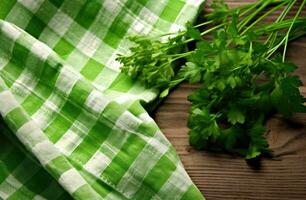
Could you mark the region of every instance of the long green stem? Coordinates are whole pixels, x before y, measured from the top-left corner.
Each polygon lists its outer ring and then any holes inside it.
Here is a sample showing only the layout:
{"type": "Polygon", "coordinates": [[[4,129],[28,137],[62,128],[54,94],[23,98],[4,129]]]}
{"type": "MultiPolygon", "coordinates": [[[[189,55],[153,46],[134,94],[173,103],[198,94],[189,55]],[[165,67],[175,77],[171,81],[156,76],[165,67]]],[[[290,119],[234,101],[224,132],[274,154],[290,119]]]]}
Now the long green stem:
{"type": "MultiPolygon", "coordinates": [[[[275,22],[276,23],[284,20],[284,19],[287,15],[289,11],[290,11],[292,7],[296,2],[296,0],[294,0],[290,2],[278,17],[275,22]]],[[[278,34],[278,32],[274,32],[270,34],[267,39],[265,43],[265,44],[269,43],[269,47],[270,47],[274,44],[278,34]]]]}
{"type": "MultiPolygon", "coordinates": [[[[298,19],[299,13],[297,13],[296,18],[283,21],[282,21],[289,11],[293,5],[296,0],[293,1],[290,1],[290,3],[281,14],[276,21],[276,23],[265,25],[261,28],[260,27],[255,30],[255,32],[259,34],[264,34],[262,33],[267,32],[279,30],[287,28],[289,26],[290,32],[293,24],[302,23],[304,23],[306,19],[298,19]]],[[[245,34],[245,32],[251,29],[254,25],[258,23],[265,18],[265,17],[279,9],[287,3],[289,2],[287,1],[282,1],[281,4],[277,5],[277,6],[270,10],[265,14],[260,17],[253,23],[248,27],[245,29],[241,35],[245,34]]],[[[175,54],[171,55],[175,61],[176,60],[190,55],[194,52],[185,52],[187,53],[175,54]]],[[[222,23],[201,33],[202,36],[222,27],[222,26],[226,25],[226,23],[222,23]]],[[[277,45],[270,49],[268,53],[273,54],[275,50],[277,50],[282,43],[286,41],[284,37],[280,45],[277,45]]],[[[181,44],[186,44],[195,40],[191,38],[186,40],[181,44]]],[[[201,25],[208,24],[212,22],[210,21],[200,24],[201,25]]],[[[304,7],[302,5],[300,8],[304,7]]]]}
{"type": "Polygon", "coordinates": [[[259,22],[266,18],[269,15],[277,10],[278,10],[286,4],[287,2],[284,1],[284,2],[276,6],[264,14],[262,15],[255,21],[245,29],[244,30],[241,34],[242,35],[244,34],[253,27],[259,22]]]}
{"type": "MultiPolygon", "coordinates": [[[[168,36],[174,35],[177,36],[184,35],[185,33],[185,31],[181,31],[180,33],[175,32],[171,32],[163,34],[156,35],[151,37],[152,39],[157,38],[168,36]]],[[[207,25],[211,24],[216,21],[213,20],[210,20],[196,25],[192,27],[197,28],[207,25]]],[[[240,7],[240,9],[244,9],[249,7],[254,8],[259,4],[257,3],[253,3],[255,4],[248,4],[244,6],[240,7]]],[[[238,16],[241,16],[245,14],[246,13],[242,13],[238,16]]],[[[235,8],[230,10],[231,11],[235,10],[235,8]]],[[[208,14],[205,16],[207,17],[210,15],[208,14]]],[[[245,11],[250,11],[250,9],[249,9],[245,11]]],[[[192,40],[188,41],[187,43],[191,41],[194,41],[192,40]]],[[[203,33],[203,35],[205,34],[207,33],[203,33]]]]}
{"type": "Polygon", "coordinates": [[[261,1],[259,1],[253,4],[251,4],[251,6],[243,12],[241,13],[241,17],[242,16],[250,12],[254,9],[259,5],[260,5],[261,1]]]}
{"type": "MultiPolygon", "coordinates": [[[[262,1],[258,1],[252,4],[247,4],[244,6],[240,7],[241,9],[245,8],[249,8],[247,9],[241,13],[241,17],[242,16],[248,13],[249,13],[259,5],[263,2],[262,1]]],[[[277,4],[282,2],[285,0],[273,0],[268,4],[273,4],[277,3],[277,4]]]]}
{"type": "MultiPolygon", "coordinates": [[[[214,26],[214,27],[202,32],[201,35],[202,36],[203,36],[215,30],[220,28],[221,27],[225,25],[225,23],[221,23],[223,24],[220,24],[216,26],[214,26]]],[[[195,40],[196,39],[191,38],[189,39],[188,39],[184,41],[183,40],[183,44],[186,44],[195,40]]]]}
{"type": "Polygon", "coordinates": [[[282,59],[284,63],[285,59],[285,56],[287,48],[288,42],[290,40],[289,35],[290,37],[290,33],[294,25],[296,25],[297,20],[299,15],[300,15],[303,8],[306,2],[306,0],[303,0],[303,1],[297,12],[295,16],[291,21],[289,28],[285,36],[281,39],[279,43],[272,48],[267,52],[268,56],[266,57],[268,58],[278,49],[283,45],[285,45],[284,47],[282,59]]]}
{"type": "Polygon", "coordinates": [[[283,63],[285,61],[285,57],[287,49],[289,37],[290,33],[295,22],[298,17],[301,13],[302,9],[303,9],[306,2],[306,0],[303,0],[303,1],[293,20],[285,37],[285,43],[283,53],[282,59],[283,63]]]}
{"type": "Polygon", "coordinates": [[[210,24],[214,22],[215,21],[211,20],[209,21],[208,21],[195,25],[194,28],[198,28],[202,26],[210,24]]]}
{"type": "Polygon", "coordinates": [[[180,57],[184,57],[188,56],[193,53],[193,51],[189,51],[187,52],[176,54],[168,55],[175,58],[180,57]]]}
{"type": "MultiPolygon", "coordinates": [[[[250,12],[251,10],[255,8],[263,2],[261,1],[258,2],[253,4],[249,4],[245,6],[240,8],[240,9],[244,8],[248,8],[247,10],[239,14],[239,18],[240,17],[247,13],[245,12],[250,12]]],[[[274,8],[262,17],[261,18],[260,20],[256,20],[256,23],[253,23],[250,28],[257,23],[267,16],[269,14],[273,12],[278,9],[286,3],[288,1],[283,1],[283,2],[274,8]]],[[[227,24],[226,23],[225,21],[224,23],[217,25],[212,28],[201,33],[201,36],[203,36],[227,24]]],[[[277,3],[280,1],[270,0],[267,2],[263,3],[263,5],[257,10],[261,10],[263,9],[268,5],[272,3],[277,3]]],[[[210,21],[205,22],[197,25],[193,27],[196,28],[201,27],[201,26],[210,24],[214,22],[214,20],[210,20],[210,21]]],[[[183,44],[189,43],[190,42],[195,40],[191,38],[183,42],[183,44]]],[[[250,20],[255,16],[257,15],[256,12],[251,15],[255,15],[251,18],[249,18],[249,19],[246,23],[250,20]]],[[[235,10],[236,9],[231,9],[231,11],[235,10]]]]}
{"type": "Polygon", "coordinates": [[[259,2],[264,2],[259,8],[254,11],[256,12],[254,12],[247,17],[238,24],[239,30],[240,32],[241,30],[241,29],[247,25],[256,15],[268,5],[271,3],[271,0],[265,0],[267,1],[262,0],[259,2]]]}
{"type": "MultiPolygon", "coordinates": [[[[183,31],[182,32],[178,34],[177,32],[172,32],[159,35],[155,36],[154,37],[158,38],[171,35],[176,35],[174,36],[182,35],[186,32],[183,31]]],[[[209,21],[208,21],[195,25],[194,28],[198,28],[202,26],[208,25],[214,22],[215,21],[211,20],[209,21]]]]}
{"type": "MultiPolygon", "coordinates": [[[[289,20],[284,20],[282,21],[269,24],[265,24],[265,25],[258,27],[253,31],[258,34],[263,34],[268,33],[268,34],[274,31],[280,31],[278,30],[288,29],[291,24],[293,20],[294,19],[287,19],[289,20]]],[[[299,25],[303,26],[304,23],[305,25],[306,19],[306,18],[298,18],[295,22],[295,26],[301,28],[299,25]]]]}

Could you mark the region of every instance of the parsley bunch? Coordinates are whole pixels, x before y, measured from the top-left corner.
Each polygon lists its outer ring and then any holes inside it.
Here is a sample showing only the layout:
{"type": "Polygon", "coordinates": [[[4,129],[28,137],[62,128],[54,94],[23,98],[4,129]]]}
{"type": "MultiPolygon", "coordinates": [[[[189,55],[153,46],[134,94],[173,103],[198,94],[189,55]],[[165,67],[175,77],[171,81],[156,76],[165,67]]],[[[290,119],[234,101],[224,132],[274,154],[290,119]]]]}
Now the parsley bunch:
{"type": "Polygon", "coordinates": [[[192,103],[188,123],[190,144],[199,149],[222,149],[229,152],[239,153],[247,159],[255,158],[263,153],[269,152],[268,144],[265,138],[266,129],[264,125],[266,120],[271,114],[279,113],[286,117],[290,117],[293,112],[305,112],[304,99],[301,95],[298,88],[302,84],[298,77],[290,74],[297,68],[294,64],[287,62],[285,58],[288,42],[301,36],[306,33],[306,19],[300,16],[306,2],[303,0],[294,16],[289,18],[288,13],[297,2],[296,0],[262,0],[236,8],[231,9],[222,1],[218,0],[212,3],[213,12],[206,15],[207,21],[193,26],[187,23],[187,30],[153,37],[143,36],[135,36],[130,38],[136,45],[130,49],[131,55],[119,55],[117,59],[122,63],[122,72],[144,83],[147,87],[160,89],[162,97],[166,96],[169,90],[181,82],[186,81],[193,83],[201,83],[202,87],[189,96],[188,100],[192,103]],[[282,10],[274,23],[265,23],[266,17],[278,10],[282,10]],[[213,39],[207,40],[202,37],[210,33],[213,39]],[[167,41],[163,42],[164,37],[168,37],[167,41]],[[281,53],[276,51],[283,49],[281,53]]]}

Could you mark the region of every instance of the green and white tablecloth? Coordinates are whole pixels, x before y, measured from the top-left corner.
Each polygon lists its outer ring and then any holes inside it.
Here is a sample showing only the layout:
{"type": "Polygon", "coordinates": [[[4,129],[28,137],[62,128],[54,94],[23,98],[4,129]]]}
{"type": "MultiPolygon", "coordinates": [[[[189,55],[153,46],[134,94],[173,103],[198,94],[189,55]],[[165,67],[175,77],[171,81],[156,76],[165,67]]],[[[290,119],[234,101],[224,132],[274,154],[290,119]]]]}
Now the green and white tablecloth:
{"type": "Polygon", "coordinates": [[[176,31],[183,28],[186,21],[194,20],[202,0],[17,0],[0,0],[0,110],[1,114],[0,133],[0,199],[15,199],[19,200],[32,199],[75,199],[90,200],[99,199],[122,200],[126,199],[145,200],[149,199],[156,200],[196,200],[204,199],[185,171],[174,149],[144,109],[141,104],[155,100],[158,91],[147,90],[142,85],[132,81],[119,71],[119,63],[115,61],[117,53],[125,54],[131,44],[125,37],[131,34],[157,34],[176,31]]]}

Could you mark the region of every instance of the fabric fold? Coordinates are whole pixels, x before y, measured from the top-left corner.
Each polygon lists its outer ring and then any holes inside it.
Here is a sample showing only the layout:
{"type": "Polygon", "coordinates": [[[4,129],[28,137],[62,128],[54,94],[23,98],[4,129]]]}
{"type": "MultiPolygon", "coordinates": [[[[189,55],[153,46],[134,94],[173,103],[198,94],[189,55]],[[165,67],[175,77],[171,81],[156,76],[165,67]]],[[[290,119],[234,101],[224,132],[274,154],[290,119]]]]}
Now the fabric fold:
{"type": "Polygon", "coordinates": [[[15,2],[5,0],[0,12],[0,56],[0,111],[6,126],[1,126],[1,140],[13,145],[2,145],[0,156],[0,197],[6,199],[102,199],[120,200],[125,199],[172,199],[204,199],[187,174],[174,149],[142,106],[139,101],[151,102],[157,95],[157,91],[149,90],[120,73],[119,67],[115,59],[117,53],[126,53],[130,44],[126,37],[130,34],[159,34],[184,28],[184,24],[195,17],[201,1],[161,1],[158,6],[154,0],[142,0],[66,1],[22,0],[15,2]]]}

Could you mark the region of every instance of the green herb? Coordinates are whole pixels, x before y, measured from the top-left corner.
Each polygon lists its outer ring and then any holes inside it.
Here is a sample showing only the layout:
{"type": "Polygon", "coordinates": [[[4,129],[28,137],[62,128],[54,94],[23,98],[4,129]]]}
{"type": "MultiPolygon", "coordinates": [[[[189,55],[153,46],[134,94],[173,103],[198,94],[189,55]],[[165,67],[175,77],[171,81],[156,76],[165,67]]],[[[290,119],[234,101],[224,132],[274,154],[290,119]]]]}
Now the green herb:
{"type": "Polygon", "coordinates": [[[130,49],[131,55],[121,55],[117,58],[122,64],[122,71],[128,75],[143,82],[147,87],[161,89],[161,97],[167,96],[169,90],[181,82],[186,81],[193,83],[202,83],[202,87],[187,98],[192,104],[188,121],[190,144],[200,149],[220,149],[241,154],[250,159],[269,151],[268,144],[265,138],[266,129],[264,125],[267,118],[274,113],[279,113],[286,117],[290,117],[293,112],[305,112],[304,99],[300,94],[299,89],[301,82],[298,77],[290,74],[297,68],[294,64],[287,62],[285,58],[288,42],[301,36],[306,33],[306,19],[300,16],[306,0],[301,3],[298,10],[292,19],[287,16],[293,5],[297,4],[296,0],[263,0],[230,10],[223,1],[214,1],[212,5],[214,11],[205,16],[208,21],[194,26],[187,24],[187,30],[176,33],[172,33],[157,37],[136,36],[130,38],[136,45],[130,49]],[[274,23],[265,23],[265,18],[276,11],[283,9],[274,23]],[[203,35],[211,34],[213,38],[209,40],[204,40],[203,35]],[[160,37],[170,37],[166,42],[161,42],[160,37]],[[283,46],[282,56],[275,52],[283,46]],[[185,48],[192,43],[195,48],[185,48]],[[203,30],[208,24],[210,28],[203,30]],[[185,50],[182,54],[179,50],[185,50]],[[179,64],[185,62],[183,66],[179,64]]]}

